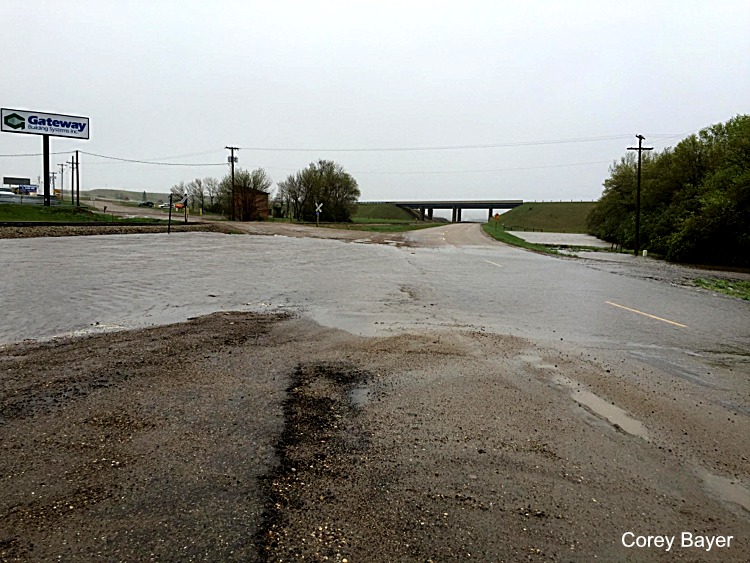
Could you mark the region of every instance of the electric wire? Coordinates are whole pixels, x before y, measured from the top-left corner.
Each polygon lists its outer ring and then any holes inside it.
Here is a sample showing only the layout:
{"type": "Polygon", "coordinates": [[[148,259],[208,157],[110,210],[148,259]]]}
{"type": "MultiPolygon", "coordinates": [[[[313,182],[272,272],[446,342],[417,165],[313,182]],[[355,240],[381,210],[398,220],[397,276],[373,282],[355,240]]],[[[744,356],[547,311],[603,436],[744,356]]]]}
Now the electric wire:
{"type": "MultiPolygon", "coordinates": [[[[619,134],[594,137],[586,137],[550,140],[526,141],[507,143],[478,144],[408,147],[383,147],[361,148],[301,148],[279,147],[238,147],[242,150],[274,152],[397,152],[420,151],[465,150],[535,146],[606,141],[621,139],[629,139],[635,135],[628,134],[619,134]]],[[[669,134],[652,134],[651,137],[671,137],[680,135],[671,133],[669,134]]]]}
{"type": "MultiPolygon", "coordinates": [[[[44,153],[16,153],[14,154],[0,154],[0,157],[6,157],[10,158],[15,157],[33,157],[44,156],[44,153]]],[[[49,155],[73,154],[76,152],[74,151],[60,151],[56,152],[50,152],[49,155]]]]}
{"type": "Polygon", "coordinates": [[[225,166],[225,163],[185,163],[165,162],[131,159],[100,154],[83,151],[79,151],[80,154],[117,161],[131,163],[145,164],[149,165],[170,166],[198,167],[213,166],[225,166]]]}

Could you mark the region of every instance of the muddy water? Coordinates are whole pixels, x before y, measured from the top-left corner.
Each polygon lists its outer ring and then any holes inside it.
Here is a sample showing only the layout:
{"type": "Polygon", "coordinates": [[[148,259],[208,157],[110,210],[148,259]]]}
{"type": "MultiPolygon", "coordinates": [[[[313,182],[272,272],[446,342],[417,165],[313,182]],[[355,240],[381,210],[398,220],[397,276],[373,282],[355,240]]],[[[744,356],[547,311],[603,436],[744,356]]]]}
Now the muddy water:
{"type": "Polygon", "coordinates": [[[399,294],[398,285],[403,269],[398,250],[385,246],[368,245],[363,253],[363,246],[325,240],[278,237],[227,236],[207,233],[169,234],[5,240],[0,252],[4,266],[0,272],[0,311],[0,343],[48,337],[65,333],[131,328],[180,321],[189,317],[224,310],[265,310],[293,307],[300,311],[313,304],[324,311],[349,312],[354,303],[361,313],[377,311],[379,302],[388,301],[390,293],[399,294]]]}
{"type": "Polygon", "coordinates": [[[434,231],[445,247],[404,247],[278,236],[231,236],[207,233],[186,233],[3,240],[0,250],[0,343],[41,338],[78,331],[114,330],[177,322],[190,317],[225,310],[263,311],[288,309],[308,315],[321,324],[361,335],[386,335],[428,328],[485,330],[556,342],[602,343],[606,346],[657,346],[661,349],[700,350],[708,346],[718,352],[735,352],[750,346],[750,328],[745,304],[591,269],[577,262],[537,255],[502,245],[481,246],[485,236],[460,224],[458,232],[448,227],[434,231]],[[687,324],[692,330],[676,330],[607,305],[608,299],[687,324]]]}
{"type": "Polygon", "coordinates": [[[584,388],[580,383],[561,375],[556,375],[553,379],[554,382],[570,390],[572,398],[577,402],[621,429],[627,433],[644,439],[648,441],[649,437],[646,427],[639,421],[630,416],[627,412],[584,388]]]}

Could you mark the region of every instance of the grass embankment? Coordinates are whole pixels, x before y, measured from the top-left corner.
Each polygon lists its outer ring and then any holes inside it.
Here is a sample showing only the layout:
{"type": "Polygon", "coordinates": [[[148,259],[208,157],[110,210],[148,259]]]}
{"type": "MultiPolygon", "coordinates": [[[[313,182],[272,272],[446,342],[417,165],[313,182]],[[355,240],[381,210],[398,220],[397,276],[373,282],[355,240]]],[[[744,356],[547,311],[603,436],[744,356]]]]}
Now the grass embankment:
{"type": "Polygon", "coordinates": [[[708,290],[722,293],[750,301],[750,281],[715,279],[706,279],[700,278],[695,280],[696,285],[708,290]]]}
{"type": "Polygon", "coordinates": [[[534,251],[550,254],[557,254],[556,250],[545,245],[530,243],[505,231],[493,221],[492,223],[484,223],[482,226],[485,232],[498,241],[515,246],[534,251]]]}
{"type": "Polygon", "coordinates": [[[364,224],[351,223],[349,224],[321,224],[321,226],[371,232],[403,232],[428,228],[439,226],[439,223],[429,222],[416,222],[414,223],[386,223],[364,224]]]}
{"type": "Polygon", "coordinates": [[[140,218],[134,219],[124,219],[116,218],[110,215],[95,213],[84,207],[79,207],[65,204],[47,207],[39,205],[11,204],[0,204],[0,222],[46,222],[69,223],[109,223],[126,221],[130,223],[134,222],[148,224],[161,223],[161,220],[140,218]]]}
{"type": "Polygon", "coordinates": [[[357,230],[371,232],[402,232],[439,226],[440,222],[426,221],[418,221],[414,213],[393,204],[377,203],[366,203],[358,204],[352,218],[352,223],[340,224],[325,224],[324,226],[332,228],[342,228],[350,230],[357,230]]]}
{"type": "Polygon", "coordinates": [[[509,230],[534,230],[548,232],[581,233],[586,233],[586,218],[591,209],[595,206],[596,202],[528,202],[501,215],[499,223],[509,230]]]}
{"type": "Polygon", "coordinates": [[[365,204],[358,204],[352,218],[355,223],[360,222],[389,222],[393,221],[402,222],[410,222],[416,219],[415,215],[407,210],[399,207],[393,204],[377,203],[365,204]]]}

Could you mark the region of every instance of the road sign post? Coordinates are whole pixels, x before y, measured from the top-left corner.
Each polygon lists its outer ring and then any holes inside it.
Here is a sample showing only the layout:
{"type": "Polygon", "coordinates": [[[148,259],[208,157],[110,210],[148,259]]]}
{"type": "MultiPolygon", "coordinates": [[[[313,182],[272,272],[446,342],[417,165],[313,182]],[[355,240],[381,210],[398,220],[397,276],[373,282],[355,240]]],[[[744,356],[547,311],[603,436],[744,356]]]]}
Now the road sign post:
{"type": "Polygon", "coordinates": [[[319,217],[322,210],[323,205],[321,202],[320,204],[316,204],[316,227],[319,227],[319,217]]]}

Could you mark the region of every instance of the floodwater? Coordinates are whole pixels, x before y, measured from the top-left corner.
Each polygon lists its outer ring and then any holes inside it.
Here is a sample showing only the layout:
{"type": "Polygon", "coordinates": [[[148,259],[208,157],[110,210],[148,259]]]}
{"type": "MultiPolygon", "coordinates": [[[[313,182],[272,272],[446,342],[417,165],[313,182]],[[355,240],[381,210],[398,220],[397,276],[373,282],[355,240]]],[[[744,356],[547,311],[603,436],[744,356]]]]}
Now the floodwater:
{"type": "Polygon", "coordinates": [[[553,379],[556,383],[570,390],[571,397],[577,402],[621,429],[627,433],[644,439],[649,440],[648,432],[642,422],[630,416],[627,412],[586,389],[579,383],[566,377],[557,375],[553,379]]]}
{"type": "Polygon", "coordinates": [[[432,237],[433,247],[401,247],[312,238],[185,233],[18,239],[3,240],[0,251],[3,267],[0,271],[0,344],[65,334],[136,328],[182,321],[190,317],[226,310],[276,311],[285,310],[306,314],[321,324],[366,336],[387,335],[426,328],[487,330],[542,340],[601,344],[627,347],[659,345],[665,349],[698,350],[710,346],[716,351],[736,352],[750,344],[746,304],[590,268],[580,262],[538,255],[492,242],[479,232],[462,225],[410,234],[412,238],[432,237]],[[608,300],[687,324],[692,330],[674,329],[608,305],[608,300]]]}
{"type": "Polygon", "coordinates": [[[245,310],[264,311],[290,308],[303,312],[308,307],[347,312],[354,306],[362,313],[374,313],[392,292],[398,294],[399,267],[398,250],[387,246],[357,245],[328,240],[276,237],[230,236],[208,233],[181,233],[177,234],[121,235],[4,240],[1,251],[4,268],[0,272],[0,310],[4,311],[0,324],[0,343],[44,338],[62,334],[131,328],[182,321],[189,317],[225,310],[245,310]]]}

